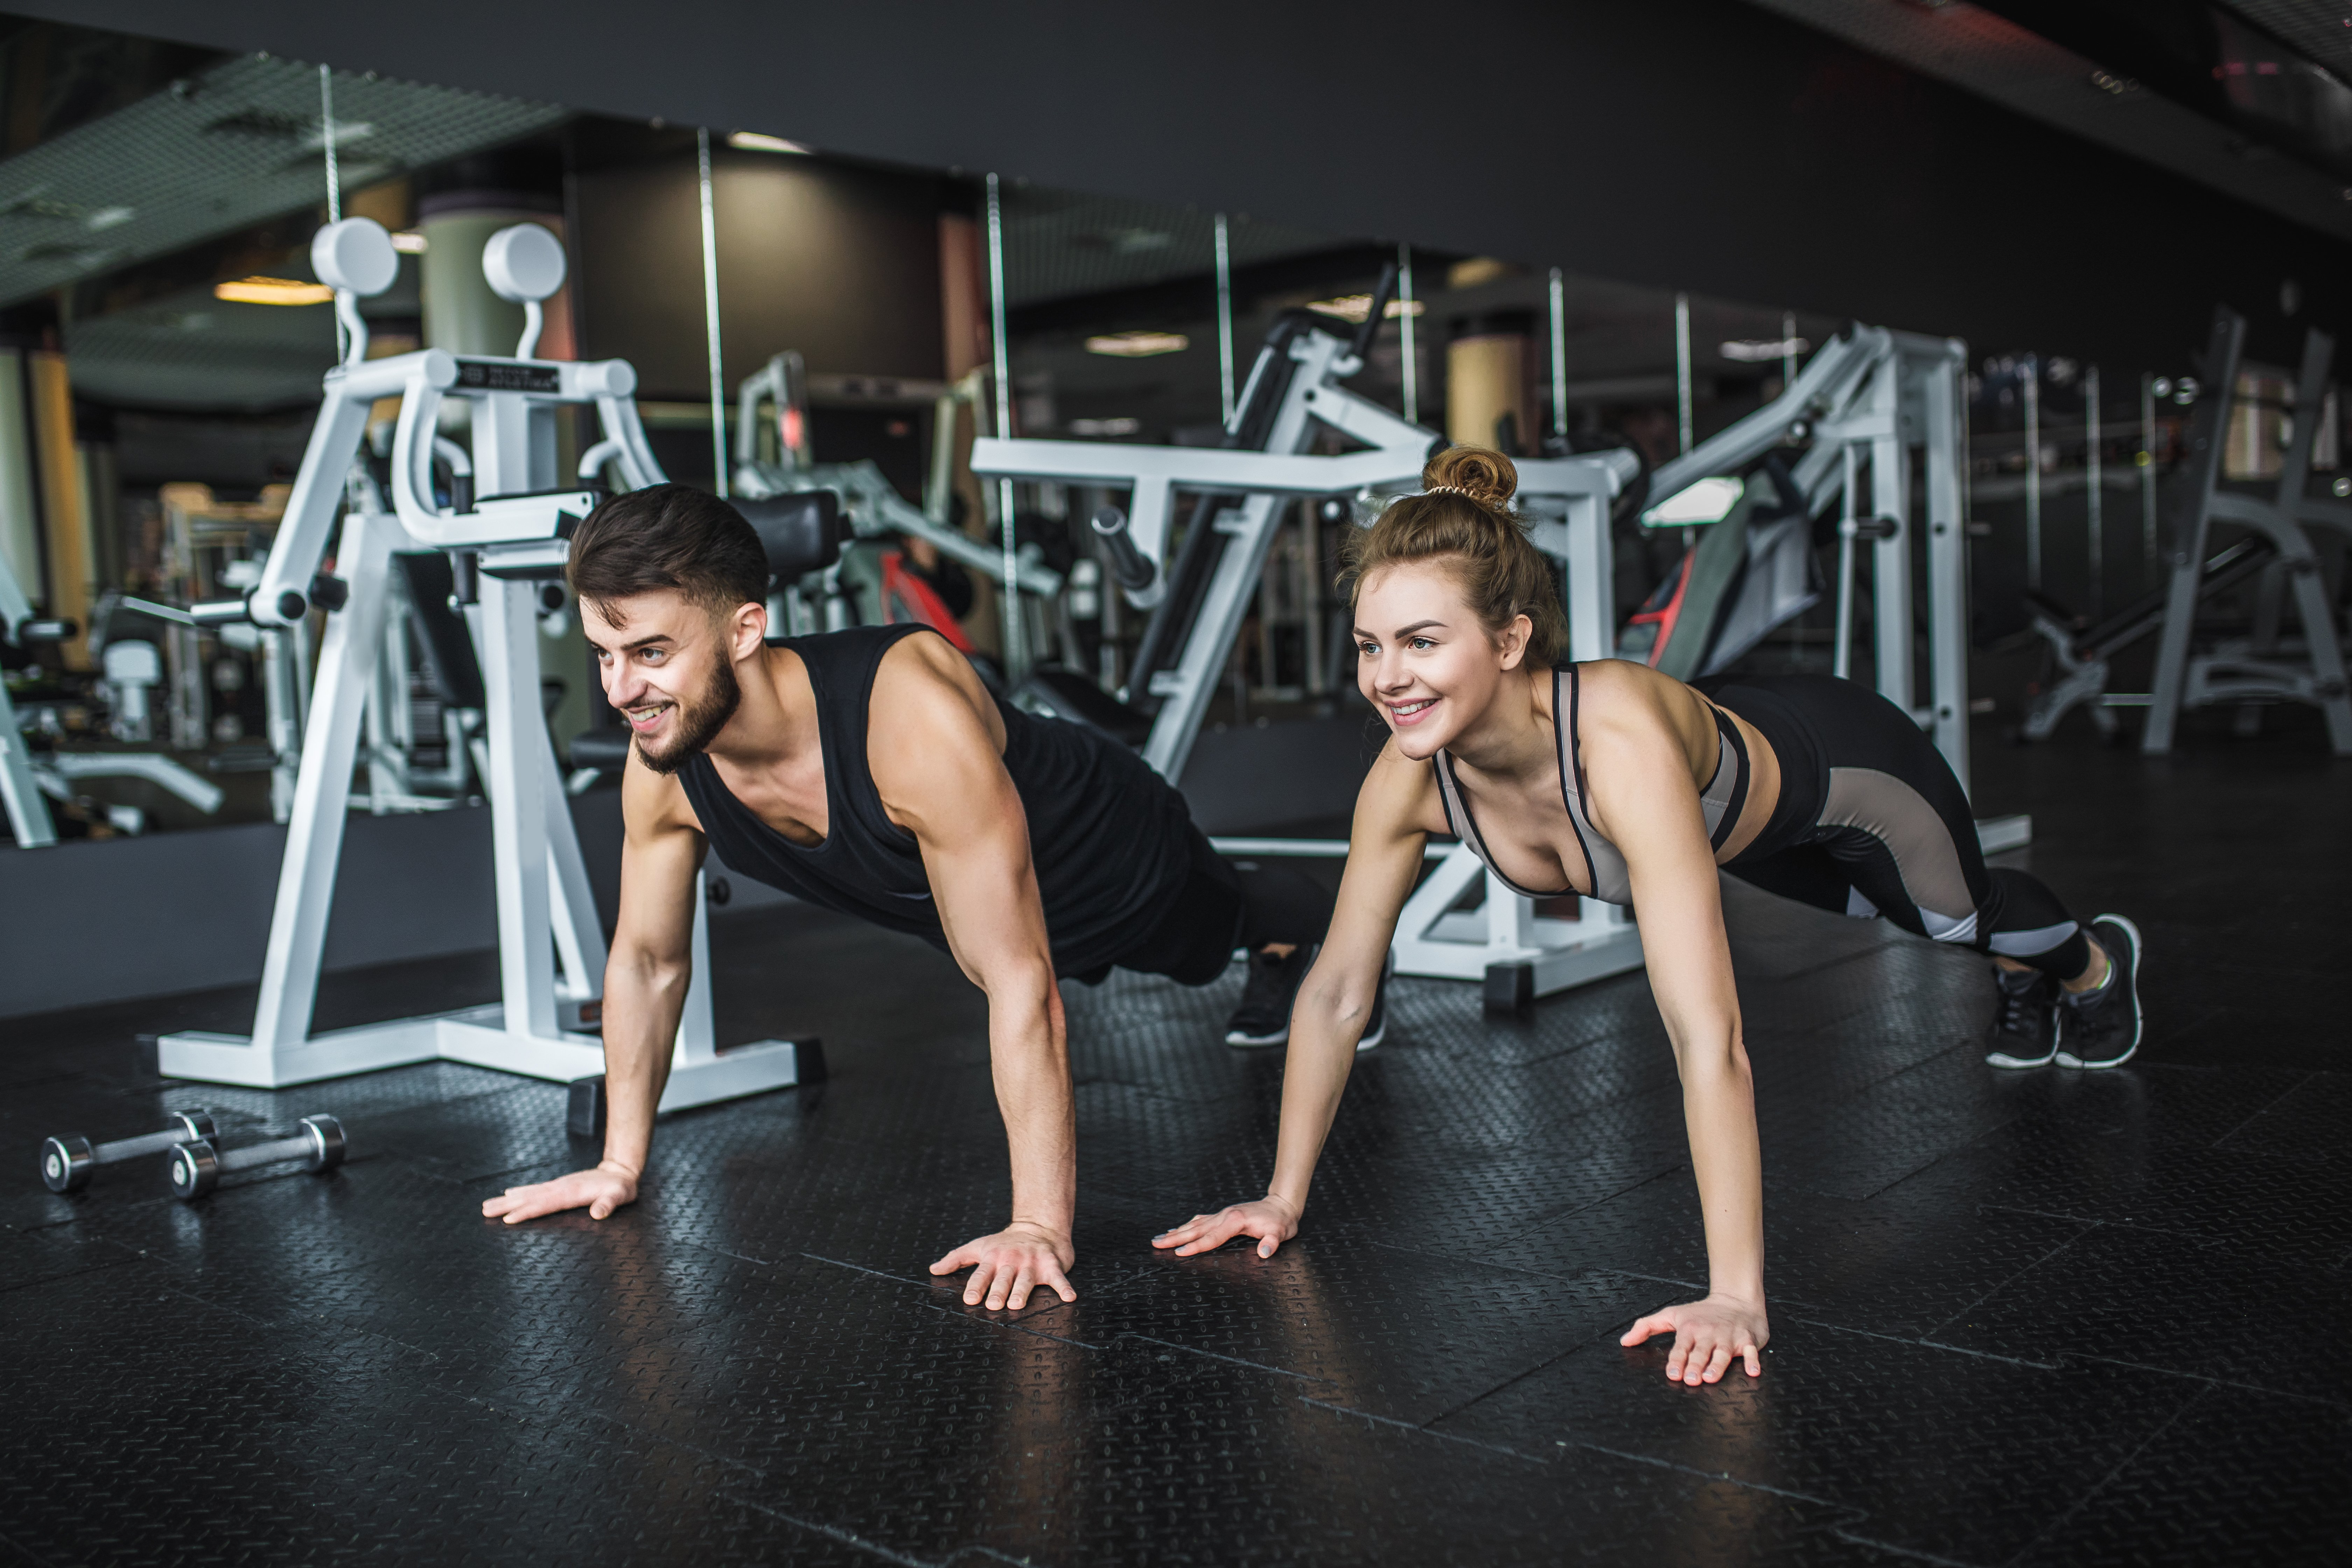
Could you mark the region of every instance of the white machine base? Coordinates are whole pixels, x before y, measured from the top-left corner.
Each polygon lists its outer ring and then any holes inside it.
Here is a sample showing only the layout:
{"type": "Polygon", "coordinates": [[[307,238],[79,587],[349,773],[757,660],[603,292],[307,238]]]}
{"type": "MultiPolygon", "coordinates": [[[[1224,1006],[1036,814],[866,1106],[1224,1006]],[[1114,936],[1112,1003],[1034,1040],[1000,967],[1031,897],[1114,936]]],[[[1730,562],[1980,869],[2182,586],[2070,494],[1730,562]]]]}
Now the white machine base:
{"type": "Polygon", "coordinates": [[[1395,942],[1396,973],[1430,977],[1484,982],[1492,967],[1519,964],[1532,965],[1536,996],[1547,995],[1641,968],[1643,961],[1638,929],[1629,921],[1530,920],[1530,942],[1498,944],[1487,941],[1487,914],[1482,910],[1448,914],[1420,937],[1395,942]]]}
{"type": "Polygon", "coordinates": [[[2031,815],[2019,814],[1978,819],[1976,824],[1981,853],[1990,855],[2030,846],[2032,840],[2032,826],[2031,815]]]}
{"type": "MultiPolygon", "coordinates": [[[[493,1004],[450,1013],[333,1031],[313,1037],[298,1051],[282,1055],[256,1049],[247,1037],[194,1031],[162,1036],[158,1042],[158,1070],[163,1077],[275,1089],[441,1058],[564,1083],[604,1071],[603,1046],[595,1037],[568,1032],[551,1037],[509,1034],[502,1027],[503,1006],[493,1004]]],[[[771,1039],[709,1055],[680,1051],[658,1109],[672,1111],[795,1085],[799,1080],[800,1050],[794,1042],[771,1039]]]]}

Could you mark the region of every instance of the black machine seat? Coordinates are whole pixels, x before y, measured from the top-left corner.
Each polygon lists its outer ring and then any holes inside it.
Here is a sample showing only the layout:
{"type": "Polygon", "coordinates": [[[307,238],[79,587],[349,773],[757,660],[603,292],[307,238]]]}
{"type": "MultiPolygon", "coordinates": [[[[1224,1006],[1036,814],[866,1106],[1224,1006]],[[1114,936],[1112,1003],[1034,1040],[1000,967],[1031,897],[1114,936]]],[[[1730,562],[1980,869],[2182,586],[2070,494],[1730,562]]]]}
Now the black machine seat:
{"type": "Polygon", "coordinates": [[[631,733],[626,728],[615,725],[590,729],[574,737],[569,746],[569,761],[572,768],[616,773],[625,768],[631,744],[631,733]]]}
{"type": "Polygon", "coordinates": [[[1080,672],[1058,668],[1035,669],[1013,694],[1013,702],[1027,710],[1088,726],[1129,747],[1140,747],[1148,738],[1152,725],[1150,717],[1118,700],[1080,672]]]}
{"type": "Polygon", "coordinates": [[[767,551],[771,570],[778,584],[789,584],[809,573],[835,565],[851,533],[836,491],[817,489],[758,500],[740,500],[733,502],[759,533],[767,551]]]}

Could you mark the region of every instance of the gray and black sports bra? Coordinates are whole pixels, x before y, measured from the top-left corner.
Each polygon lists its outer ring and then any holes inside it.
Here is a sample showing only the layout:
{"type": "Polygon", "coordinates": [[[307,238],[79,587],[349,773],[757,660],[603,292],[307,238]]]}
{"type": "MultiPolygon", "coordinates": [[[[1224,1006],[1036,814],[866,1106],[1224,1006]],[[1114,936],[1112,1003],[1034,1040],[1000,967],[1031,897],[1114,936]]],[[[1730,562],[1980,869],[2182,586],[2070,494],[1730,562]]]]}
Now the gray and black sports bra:
{"type": "MultiPolygon", "coordinates": [[[[1630,874],[1622,853],[1595,830],[1583,806],[1587,788],[1577,735],[1580,679],[1576,665],[1554,668],[1553,710],[1559,753],[1559,775],[1563,801],[1593,881],[1588,896],[1611,904],[1631,906],[1630,874]]],[[[1718,852],[1736,827],[1748,791],[1749,762],[1736,724],[1721,709],[1710,705],[1720,739],[1717,768],[1699,797],[1711,845],[1718,852]]],[[[1500,873],[1472,816],[1448,753],[1441,750],[1433,761],[1450,826],[1486,865],[1514,891],[1529,898],[1559,897],[1581,891],[1571,887],[1549,891],[1522,889],[1500,873]]]]}

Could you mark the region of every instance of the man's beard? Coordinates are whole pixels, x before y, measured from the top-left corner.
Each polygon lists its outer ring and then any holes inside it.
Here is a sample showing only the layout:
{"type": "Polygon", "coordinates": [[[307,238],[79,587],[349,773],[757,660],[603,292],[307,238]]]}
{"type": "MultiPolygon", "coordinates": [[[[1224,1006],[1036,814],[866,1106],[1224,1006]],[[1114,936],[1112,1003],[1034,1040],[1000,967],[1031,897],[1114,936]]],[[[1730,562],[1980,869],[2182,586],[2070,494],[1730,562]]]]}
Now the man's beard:
{"type": "Polygon", "coordinates": [[[690,705],[682,701],[676,707],[676,734],[668,748],[656,753],[640,736],[634,744],[639,760],[654,773],[664,775],[675,774],[693,754],[699,753],[735,714],[742,694],[730,661],[719,661],[709,687],[702,698],[690,705]]]}

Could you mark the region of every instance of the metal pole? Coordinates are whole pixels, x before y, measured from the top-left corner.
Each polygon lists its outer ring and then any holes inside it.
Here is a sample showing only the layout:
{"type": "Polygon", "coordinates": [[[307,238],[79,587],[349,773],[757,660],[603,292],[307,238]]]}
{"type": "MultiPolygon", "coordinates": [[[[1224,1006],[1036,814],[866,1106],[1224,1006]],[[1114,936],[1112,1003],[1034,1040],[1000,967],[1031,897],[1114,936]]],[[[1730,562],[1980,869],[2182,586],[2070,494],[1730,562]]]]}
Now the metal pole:
{"type": "Polygon", "coordinates": [[[715,234],[715,213],[709,132],[706,128],[698,130],[698,195],[706,325],[707,355],[716,494],[723,499],[730,495],[726,447],[726,416],[715,234]]]}
{"type": "Polygon", "coordinates": [[[2040,456],[2041,452],[2038,387],[2040,372],[2038,357],[2028,355],[2023,363],[2026,370],[2023,390],[2025,421],[2027,530],[2027,587],[2039,592],[2042,583],[2042,506],[2040,456]]]}
{"type": "Polygon", "coordinates": [[[1564,286],[1561,269],[1556,267],[1549,271],[1549,289],[1551,375],[1553,398],[1553,432],[1564,444],[1568,434],[1564,299],[1564,286]]]}
{"type": "MultiPolygon", "coordinates": [[[[339,162],[331,68],[322,62],[318,68],[321,110],[321,137],[327,195],[327,217],[330,225],[340,222],[341,217],[339,162]]],[[[349,344],[348,333],[339,308],[336,313],[337,360],[339,363],[346,357],[349,344]]]]}
{"type": "Polygon", "coordinates": [[[1854,593],[1858,476],[1855,447],[1850,442],[1842,445],[1843,500],[1839,533],[1838,574],[1832,656],[1832,675],[1840,679],[1850,679],[1853,611],[1854,593]]]}
{"type": "Polygon", "coordinates": [[[1783,391],[1793,383],[1797,371],[1796,320],[1792,311],[1784,310],[1781,319],[1783,380],[1783,391]]]}
{"type": "Polygon", "coordinates": [[[2140,379],[2140,440],[2137,461],[2139,469],[2144,583],[2152,584],[2158,578],[2157,479],[2155,448],[2155,401],[2152,373],[2144,373],[2140,379]]]}
{"type": "Polygon", "coordinates": [[[1411,248],[1408,244],[1398,247],[1399,269],[1400,335],[1402,361],[1402,395],[1403,416],[1408,423],[1418,423],[1417,363],[1413,286],[1411,248]]]}
{"type": "MultiPolygon", "coordinates": [[[[987,177],[987,210],[994,384],[995,434],[1003,438],[1013,435],[1003,260],[1000,178],[992,172],[987,177]]],[[[1025,672],[1024,640],[1019,603],[1016,524],[1013,479],[1000,480],[1000,516],[1003,580],[1003,650],[1008,681],[1018,681],[1025,672]]]]}
{"type": "Polygon", "coordinates": [[[2095,620],[2102,615],[2103,605],[2104,566],[2102,443],[2099,370],[2095,363],[2088,368],[2085,380],[2087,518],[2087,543],[2089,575],[2086,612],[2095,620]]]}
{"type": "Polygon", "coordinates": [[[1230,429],[1235,414],[1235,383],[1228,221],[1225,213],[1215,214],[1214,226],[1217,324],[1218,335],[1222,424],[1230,429]]]}
{"type": "Polygon", "coordinates": [[[1693,444],[1693,399],[1691,358],[1689,336],[1690,321],[1688,299],[1685,293],[1676,292],[1675,307],[1675,360],[1679,452],[1687,454],[1693,444]]]}

